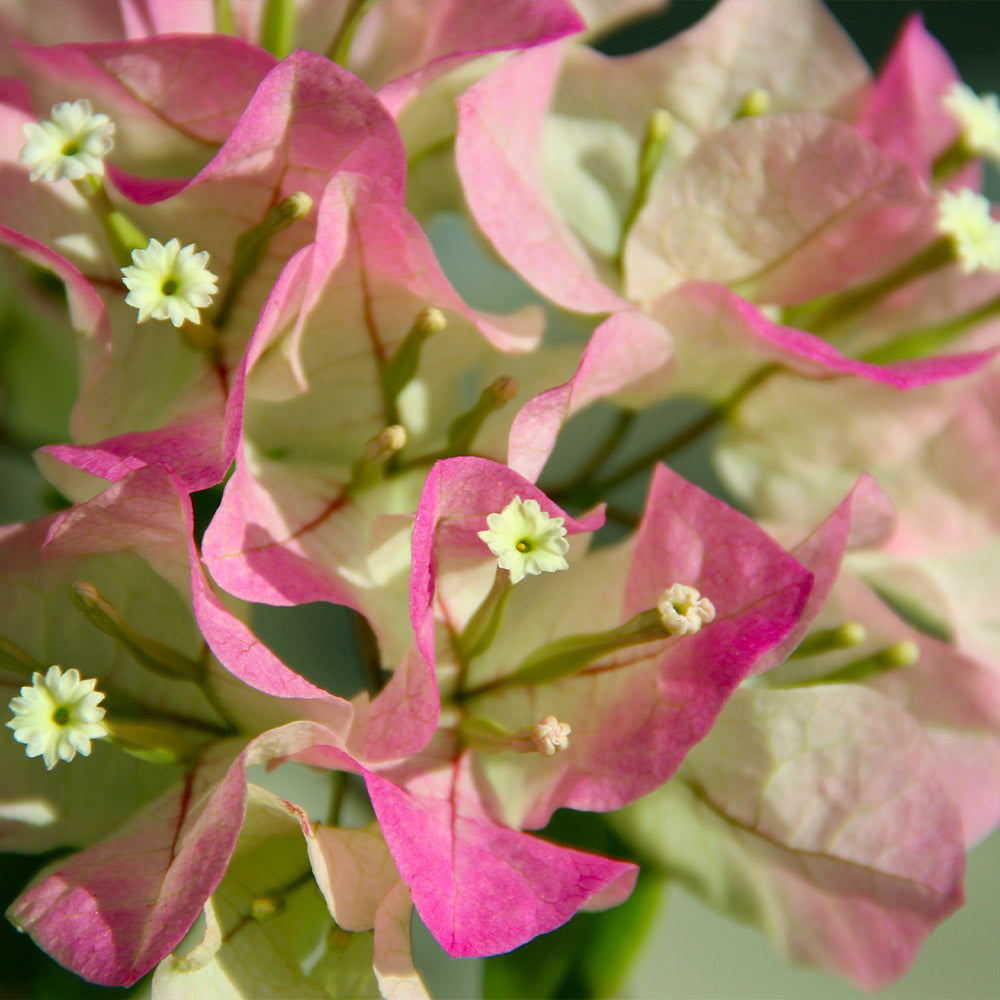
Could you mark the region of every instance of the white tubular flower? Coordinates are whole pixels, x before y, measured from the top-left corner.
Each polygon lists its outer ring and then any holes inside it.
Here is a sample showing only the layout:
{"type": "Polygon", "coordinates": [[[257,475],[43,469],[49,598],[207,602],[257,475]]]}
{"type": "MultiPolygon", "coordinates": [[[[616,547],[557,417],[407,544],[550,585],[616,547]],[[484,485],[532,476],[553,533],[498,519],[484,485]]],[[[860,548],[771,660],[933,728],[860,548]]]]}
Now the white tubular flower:
{"type": "Polygon", "coordinates": [[[133,264],[122,268],[123,281],[129,292],[124,301],[138,310],[138,322],[143,323],[148,319],[169,320],[178,328],[187,320],[195,324],[200,323],[199,309],[209,306],[217,289],[217,277],[206,268],[209,256],[208,251],[196,251],[194,243],[181,248],[177,237],[162,245],[155,238],[150,240],[147,248],[132,250],[133,264]]]}
{"type": "Polygon", "coordinates": [[[570,724],[560,722],[552,714],[545,716],[535,727],[525,727],[516,733],[510,745],[511,749],[523,754],[536,752],[545,757],[551,757],[569,746],[569,736],[572,731],[570,724]]]}
{"type": "Polygon", "coordinates": [[[499,568],[509,570],[511,583],[516,584],[528,574],[535,575],[569,568],[564,556],[569,547],[562,517],[553,518],[541,509],[537,501],[532,499],[523,502],[518,495],[501,512],[489,514],[487,518],[488,530],[478,532],[478,536],[483,540],[498,559],[499,568]]]}
{"type": "Polygon", "coordinates": [[[988,199],[969,189],[964,189],[957,193],[944,192],[938,200],[938,224],[940,232],[951,238],[962,270],[967,274],[980,269],[1000,270],[1000,224],[992,218],[988,199]]]}
{"type": "Polygon", "coordinates": [[[557,752],[567,749],[569,744],[568,737],[572,730],[569,724],[561,723],[552,715],[546,715],[534,728],[531,733],[531,739],[536,749],[542,756],[551,757],[557,752]]]}
{"type": "Polygon", "coordinates": [[[72,103],[64,102],[53,106],[50,119],[24,124],[23,131],[27,142],[20,152],[20,161],[31,167],[30,180],[57,181],[65,177],[71,180],[80,180],[89,175],[103,176],[104,168],[103,159],[112,149],[115,127],[107,115],[93,112],[89,100],[81,99],[72,103]]]}
{"type": "Polygon", "coordinates": [[[970,152],[1000,160],[1000,108],[996,94],[990,93],[980,96],[966,85],[956,81],[942,99],[943,105],[955,119],[961,128],[961,140],[970,152]]]}
{"type": "Polygon", "coordinates": [[[716,613],[713,603],[695,588],[676,583],[660,596],[657,606],[664,628],[672,635],[684,635],[697,633],[704,624],[714,620],[716,613]]]}
{"type": "Polygon", "coordinates": [[[98,705],[105,695],[95,690],[96,679],[81,680],[79,672],[75,668],[62,673],[60,666],[51,666],[44,675],[34,672],[31,686],[22,686],[20,695],[13,698],[8,705],[15,717],[5,724],[13,730],[14,740],[26,745],[26,755],[30,758],[42,756],[47,770],[51,770],[59,760],[71,761],[77,753],[89,757],[92,740],[108,736],[107,729],[102,720],[106,711],[98,705]]]}

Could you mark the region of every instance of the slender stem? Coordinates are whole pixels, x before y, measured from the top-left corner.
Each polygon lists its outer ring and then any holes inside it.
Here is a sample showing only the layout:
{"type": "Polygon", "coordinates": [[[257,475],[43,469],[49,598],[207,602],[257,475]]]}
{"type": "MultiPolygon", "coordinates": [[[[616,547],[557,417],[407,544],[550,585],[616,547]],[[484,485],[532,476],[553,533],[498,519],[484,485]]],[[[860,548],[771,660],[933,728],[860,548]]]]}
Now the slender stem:
{"type": "Polygon", "coordinates": [[[374,5],[374,0],[352,0],[339,27],[326,52],[326,57],[342,66],[346,66],[346,62],[354,36],[361,21],[368,12],[374,5]]]}
{"type": "MultiPolygon", "coordinates": [[[[810,316],[809,305],[802,306],[802,327],[819,336],[830,337],[833,332],[893,291],[922,276],[954,262],[955,258],[954,244],[950,238],[943,238],[934,242],[914,257],[883,277],[873,282],[832,298],[817,312],[810,316]]],[[[795,321],[796,309],[790,311],[791,325],[801,325],[795,321]]]]}
{"type": "Polygon", "coordinates": [[[364,616],[356,611],[352,610],[352,617],[360,653],[362,669],[365,678],[366,688],[370,696],[374,697],[381,691],[385,684],[382,667],[381,655],[377,638],[370,624],[364,616]]]}
{"type": "Polygon", "coordinates": [[[623,410],[618,413],[615,423],[603,440],[591,455],[583,467],[566,480],[551,487],[547,492],[551,495],[566,495],[581,487],[590,480],[613,453],[635,421],[636,413],[631,410],[623,410]]]}
{"type": "Polygon", "coordinates": [[[296,14],[294,0],[266,0],[263,15],[261,29],[261,47],[266,49],[280,59],[288,55],[292,50],[294,42],[296,14]]]}
{"type": "Polygon", "coordinates": [[[939,324],[912,330],[881,346],[873,349],[862,355],[860,360],[871,363],[882,364],[928,356],[936,352],[973,327],[995,317],[1000,311],[1000,296],[963,315],[939,324]]]}
{"type": "Polygon", "coordinates": [[[217,33],[231,35],[235,34],[235,25],[233,15],[231,0],[214,0],[215,28],[217,33]]]}
{"type": "MultiPolygon", "coordinates": [[[[726,398],[701,417],[663,442],[650,449],[622,468],[595,484],[576,491],[576,495],[567,498],[585,507],[599,499],[611,490],[686,447],[728,417],[746,396],[779,370],[780,366],[775,363],[762,367],[753,373],[726,398]]],[[[559,503],[563,498],[559,495],[552,495],[559,503]]]]}
{"type": "Polygon", "coordinates": [[[197,684],[202,693],[213,709],[220,718],[229,728],[232,733],[238,733],[239,726],[229,713],[213,686],[211,678],[211,673],[209,668],[211,653],[207,643],[203,643],[199,662],[200,672],[197,684]]]}
{"type": "Polygon", "coordinates": [[[348,774],[343,771],[332,771],[331,776],[332,787],[331,798],[326,822],[327,826],[339,826],[340,813],[347,790],[348,784],[348,774]]]}
{"type": "Polygon", "coordinates": [[[464,665],[487,649],[495,637],[507,602],[513,590],[508,571],[498,568],[491,588],[456,640],[456,651],[464,665]]]}

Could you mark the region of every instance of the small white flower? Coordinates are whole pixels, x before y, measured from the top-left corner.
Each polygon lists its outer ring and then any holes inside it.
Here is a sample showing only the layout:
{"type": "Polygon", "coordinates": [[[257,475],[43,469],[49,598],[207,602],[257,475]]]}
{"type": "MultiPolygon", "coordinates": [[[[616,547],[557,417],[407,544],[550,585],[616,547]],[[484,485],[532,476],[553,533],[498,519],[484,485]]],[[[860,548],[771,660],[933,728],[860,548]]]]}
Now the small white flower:
{"type": "Polygon", "coordinates": [[[23,131],[27,142],[20,152],[20,161],[31,167],[30,180],[57,181],[64,177],[73,180],[79,180],[89,175],[102,176],[104,172],[103,160],[112,148],[115,127],[106,114],[93,113],[89,100],[81,99],[72,103],[64,102],[53,106],[50,119],[23,124],[23,131]]]}
{"type": "Polygon", "coordinates": [[[664,628],[672,635],[684,635],[697,633],[704,624],[714,620],[716,613],[713,603],[695,588],[676,583],[660,596],[657,606],[664,628]]]}
{"type": "Polygon", "coordinates": [[[990,93],[978,95],[966,85],[956,81],[942,99],[942,103],[960,125],[962,143],[974,154],[1000,159],[1000,105],[996,94],[990,93]]]}
{"type": "Polygon", "coordinates": [[[552,572],[569,568],[564,556],[569,547],[562,517],[554,518],[542,510],[535,499],[524,501],[518,495],[500,512],[487,515],[488,530],[478,532],[478,536],[483,540],[498,559],[499,568],[509,570],[511,583],[516,585],[526,574],[537,575],[543,572],[552,572]]]}
{"type": "Polygon", "coordinates": [[[568,737],[572,730],[569,724],[561,723],[552,715],[547,715],[533,729],[531,735],[532,742],[539,753],[546,757],[551,757],[557,752],[568,748],[569,742],[568,737]]]}
{"type": "Polygon", "coordinates": [[[208,251],[196,251],[194,243],[181,248],[177,237],[162,245],[154,237],[145,249],[132,250],[133,264],[122,269],[124,283],[129,290],[125,302],[138,310],[138,323],[151,319],[169,320],[178,328],[187,320],[196,324],[200,323],[199,309],[208,306],[217,290],[217,277],[206,268],[209,256],[208,251]]]}
{"type": "Polygon", "coordinates": [[[569,736],[572,731],[570,724],[559,722],[556,717],[550,714],[545,716],[535,727],[525,727],[515,734],[510,745],[516,752],[523,753],[536,752],[546,757],[551,757],[556,753],[569,747],[569,736]]]}
{"type": "Polygon", "coordinates": [[[64,674],[58,666],[51,666],[44,675],[34,672],[31,686],[22,686],[20,695],[13,698],[8,705],[15,715],[6,725],[13,730],[14,739],[25,745],[28,758],[42,756],[47,769],[51,770],[59,760],[71,761],[77,753],[89,757],[92,740],[107,736],[107,729],[102,720],[106,711],[98,705],[105,695],[95,690],[96,679],[81,680],[77,669],[70,669],[64,674]]]}
{"type": "Polygon", "coordinates": [[[966,274],[980,269],[1000,270],[1000,225],[991,216],[989,199],[968,189],[964,189],[957,193],[943,192],[938,201],[938,224],[940,232],[951,238],[962,269],[966,274]]]}

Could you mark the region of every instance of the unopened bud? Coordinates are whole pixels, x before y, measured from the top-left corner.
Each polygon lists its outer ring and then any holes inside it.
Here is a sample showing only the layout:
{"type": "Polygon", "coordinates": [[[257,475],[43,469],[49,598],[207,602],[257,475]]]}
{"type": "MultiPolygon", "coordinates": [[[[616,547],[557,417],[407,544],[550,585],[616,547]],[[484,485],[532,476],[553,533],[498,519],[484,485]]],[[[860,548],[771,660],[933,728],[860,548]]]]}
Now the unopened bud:
{"type": "Polygon", "coordinates": [[[405,447],[407,440],[406,428],[396,423],[386,428],[366,445],[365,459],[368,463],[375,464],[383,463],[405,447]]]}
{"type": "Polygon", "coordinates": [[[754,88],[746,94],[736,114],[735,118],[755,117],[765,114],[770,108],[770,94],[762,88],[754,88]]]}

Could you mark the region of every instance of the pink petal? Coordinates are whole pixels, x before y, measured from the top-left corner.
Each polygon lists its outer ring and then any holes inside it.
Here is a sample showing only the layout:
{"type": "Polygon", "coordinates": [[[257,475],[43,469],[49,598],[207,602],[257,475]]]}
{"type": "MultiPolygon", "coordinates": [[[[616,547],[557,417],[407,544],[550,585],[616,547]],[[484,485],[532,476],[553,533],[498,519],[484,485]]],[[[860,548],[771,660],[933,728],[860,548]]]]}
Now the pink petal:
{"type": "Polygon", "coordinates": [[[501,5],[488,0],[439,0],[430,7],[419,0],[384,0],[372,13],[377,24],[363,26],[351,51],[348,65],[378,91],[381,99],[397,117],[406,104],[432,81],[449,70],[483,54],[508,50],[521,50],[551,42],[582,29],[583,22],[570,4],[562,0],[511,0],[501,5]]]}
{"type": "Polygon", "coordinates": [[[853,127],[815,113],[794,113],[745,118],[706,138],[684,162],[655,178],[648,202],[630,232],[624,259],[628,297],[647,304],[684,279],[701,279],[735,285],[756,300],[780,305],[804,301],[886,273],[935,237],[935,204],[923,181],[906,164],[869,143],[853,127]]]}
{"type": "Polygon", "coordinates": [[[485,231],[502,257],[544,295],[568,309],[584,312],[612,312],[628,307],[605,283],[569,226],[550,209],[542,184],[540,165],[542,132],[561,57],[561,46],[547,45],[517,55],[465,92],[459,102],[459,122],[456,140],[456,162],[470,208],[479,226],[485,231]]]}
{"type": "Polygon", "coordinates": [[[333,737],[322,727],[306,723],[295,723],[260,736],[241,751],[236,739],[214,745],[176,786],[133,818],[115,836],[50,867],[14,903],[7,915],[57,961],[87,980],[105,985],[131,985],[174,949],[189,928],[225,872],[242,825],[246,804],[246,767],[292,753],[306,744],[333,737]]]}
{"type": "Polygon", "coordinates": [[[638,870],[632,865],[560,847],[497,824],[483,810],[466,755],[455,762],[442,762],[408,784],[406,790],[376,774],[366,778],[375,811],[399,869],[410,888],[414,904],[428,928],[452,957],[495,954],[510,950],[565,923],[584,903],[617,882],[631,889],[638,870]]]}
{"type": "Polygon", "coordinates": [[[527,479],[536,480],[552,451],[559,433],[567,420],[590,403],[625,389],[656,389],[672,359],[672,341],[667,331],[640,312],[618,312],[599,326],[585,349],[577,371],[569,382],[545,392],[526,403],[516,415],[510,431],[508,465],[527,479]]]}
{"type": "MultiPolygon", "coordinates": [[[[907,18],[856,121],[859,132],[887,152],[909,162],[918,174],[929,178],[934,161],[958,134],[958,124],[942,104],[942,99],[954,82],[961,82],[959,74],[946,50],[925,28],[922,14],[916,12],[907,18]]],[[[978,191],[980,170],[974,167],[971,174],[963,171],[962,186],[974,186],[978,191]]]]}
{"type": "Polygon", "coordinates": [[[46,48],[22,46],[18,49],[40,113],[69,94],[89,97],[96,110],[108,112],[116,123],[115,152],[124,153],[126,162],[134,155],[131,146],[143,136],[156,144],[168,128],[208,147],[222,143],[231,132],[258,85],[275,63],[272,55],[242,40],[222,35],[152,38],[127,42],[58,45],[46,48]]]}
{"type": "Polygon", "coordinates": [[[762,362],[776,362],[811,378],[828,378],[833,375],[852,375],[906,390],[970,374],[982,367],[993,355],[989,352],[936,356],[881,365],[850,359],[821,337],[773,322],[760,309],[722,285],[689,280],[654,304],[651,311],[673,335],[678,356],[676,389],[722,396],[759,368],[762,362]]]}
{"type": "Polygon", "coordinates": [[[542,511],[554,517],[563,517],[567,536],[597,530],[603,523],[603,508],[579,520],[573,519],[552,502],[544,493],[509,467],[479,457],[445,459],[435,464],[425,482],[413,530],[413,569],[410,587],[410,611],[418,646],[432,673],[435,665],[434,626],[435,607],[448,599],[436,589],[442,562],[468,561],[486,563],[496,561],[476,532],[485,529],[487,514],[501,511],[516,496],[537,501],[542,511]]]}
{"type": "Polygon", "coordinates": [[[812,532],[790,551],[803,567],[813,573],[813,585],[799,621],[788,636],[757,663],[755,674],[783,662],[805,637],[816,618],[823,609],[840,573],[842,559],[849,548],[861,548],[880,544],[892,533],[895,511],[891,500],[872,477],[864,473],[838,507],[812,532]]]}

